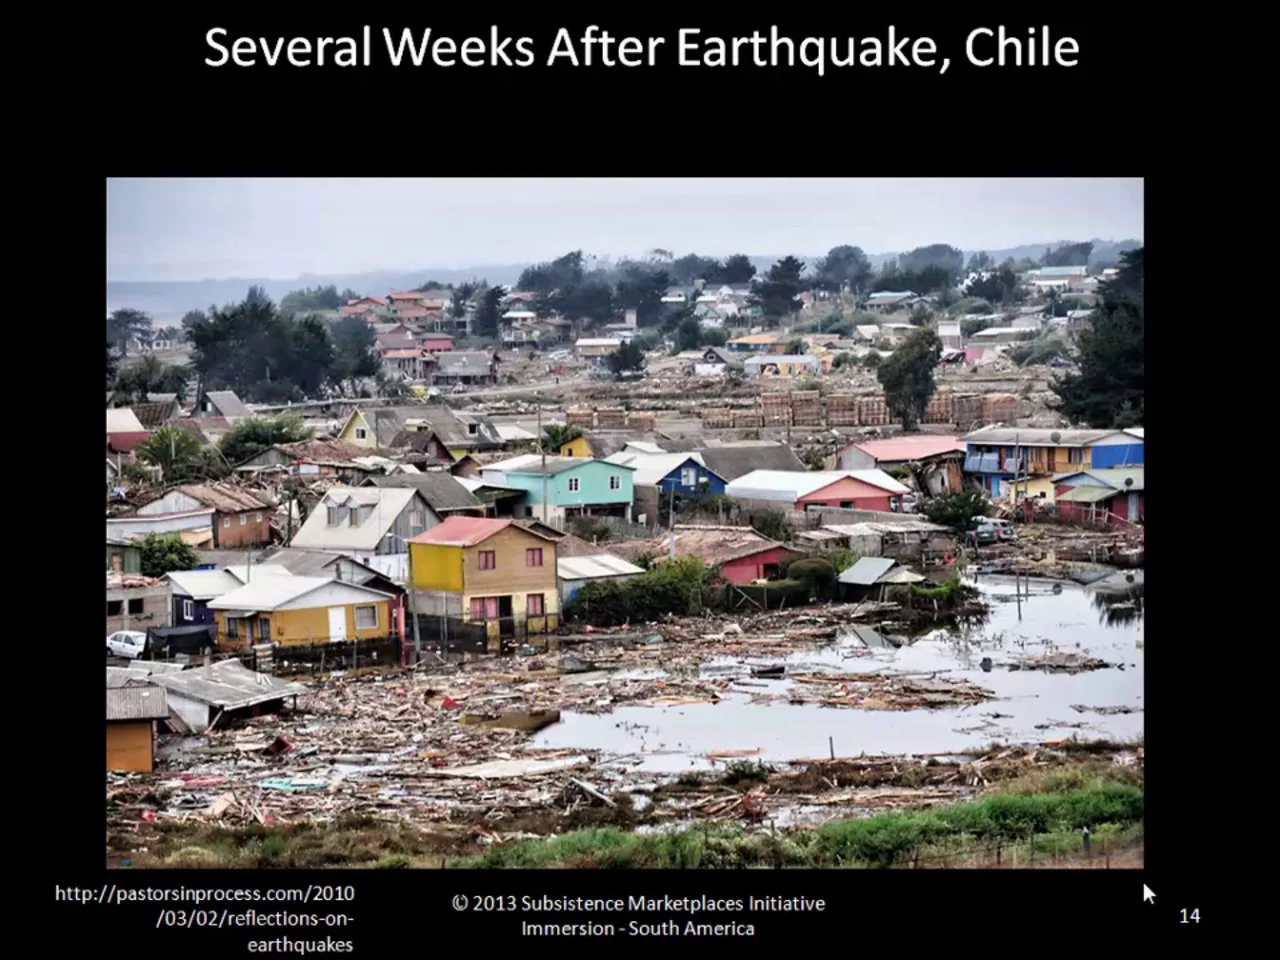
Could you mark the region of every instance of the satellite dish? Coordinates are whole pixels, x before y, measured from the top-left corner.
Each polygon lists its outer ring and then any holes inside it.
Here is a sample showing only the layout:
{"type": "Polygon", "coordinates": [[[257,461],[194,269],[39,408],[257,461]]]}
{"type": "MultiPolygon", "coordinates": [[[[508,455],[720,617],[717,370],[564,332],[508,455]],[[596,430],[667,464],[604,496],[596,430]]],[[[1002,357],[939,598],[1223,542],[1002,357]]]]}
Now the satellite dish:
{"type": "Polygon", "coordinates": [[[1050,436],[1051,441],[1056,444],[1060,442],[1061,438],[1061,434],[1055,430],[1050,436]]]}
{"type": "Polygon", "coordinates": [[[1133,483],[1133,477],[1127,477],[1124,482],[1125,488],[1131,487],[1133,483]]]}

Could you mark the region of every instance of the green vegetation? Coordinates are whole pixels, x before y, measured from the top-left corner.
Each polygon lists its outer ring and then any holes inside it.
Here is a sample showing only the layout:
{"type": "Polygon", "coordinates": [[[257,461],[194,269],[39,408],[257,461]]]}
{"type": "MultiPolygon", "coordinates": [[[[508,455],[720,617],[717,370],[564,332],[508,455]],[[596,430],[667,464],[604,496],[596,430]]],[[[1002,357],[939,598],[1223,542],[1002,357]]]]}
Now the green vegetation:
{"type": "Polygon", "coordinates": [[[753,512],[750,517],[750,525],[759,534],[775,541],[784,542],[790,538],[791,529],[784,513],[778,510],[765,509],[753,512]]]}
{"type": "Polygon", "coordinates": [[[169,572],[191,570],[199,564],[199,558],[195,550],[181,539],[179,533],[171,534],[150,534],[139,542],[141,561],[141,569],[144,576],[159,577],[169,572]]]}
{"type": "Polygon", "coordinates": [[[806,288],[807,284],[801,279],[805,266],[804,262],[793,256],[788,256],[779,260],[754,284],[753,301],[762,309],[766,327],[777,326],[781,319],[797,311],[800,305],[799,296],[806,288]]]}
{"type": "Polygon", "coordinates": [[[1020,366],[1043,364],[1060,357],[1066,356],[1068,352],[1067,344],[1060,336],[1050,335],[1014,344],[1009,349],[1007,355],[1012,361],[1020,366]]]}
{"type": "Polygon", "coordinates": [[[730,786],[766,782],[774,771],[771,766],[761,761],[735,760],[727,764],[721,783],[730,786]]]}
{"type": "Polygon", "coordinates": [[[113,387],[117,394],[117,403],[142,403],[147,401],[147,395],[153,393],[171,393],[182,395],[192,374],[190,368],[182,365],[166,365],[153,354],[148,354],[119,369],[113,387]]]}
{"type": "Polygon", "coordinates": [[[851,567],[860,559],[860,555],[847,548],[839,547],[830,550],[825,553],[825,557],[832,565],[838,574],[851,567]]]}
{"type": "Polygon", "coordinates": [[[877,377],[884,390],[886,403],[893,416],[901,422],[905,430],[911,430],[922,421],[936,388],[934,373],[942,353],[942,344],[935,330],[924,328],[913,333],[878,367],[877,377]]]}
{"type": "Polygon", "coordinates": [[[809,597],[828,598],[833,594],[838,571],[829,559],[822,557],[811,557],[792,562],[787,568],[786,575],[787,579],[800,583],[807,588],[809,597]]]}
{"type": "Polygon", "coordinates": [[[643,370],[646,362],[645,354],[641,345],[633,340],[623,342],[617,351],[608,357],[608,367],[617,377],[629,372],[638,372],[643,370]]]}
{"type": "Polygon", "coordinates": [[[1074,422],[1097,428],[1123,428],[1142,424],[1145,410],[1144,293],[1144,251],[1140,248],[1121,255],[1121,266],[1115,279],[1100,285],[1101,302],[1090,325],[1078,335],[1079,372],[1062,378],[1050,385],[1058,397],[1061,412],[1074,422]]]}
{"type": "Polygon", "coordinates": [[[160,468],[162,479],[168,483],[198,479],[204,477],[209,466],[200,443],[192,434],[166,423],[155,430],[134,449],[138,461],[160,468]]]}
{"type": "Polygon", "coordinates": [[[988,328],[992,325],[992,321],[985,318],[972,317],[961,320],[961,332],[963,336],[967,338],[980,331],[988,328]]]}
{"type": "Polygon", "coordinates": [[[610,826],[499,847],[482,856],[457,861],[459,867],[502,868],[566,867],[720,869],[763,867],[859,867],[882,868],[908,864],[919,851],[924,859],[939,851],[997,842],[1023,843],[1033,838],[1041,850],[1079,851],[1079,833],[1086,827],[1096,835],[1132,839],[1144,816],[1144,793],[1140,787],[1123,783],[1105,782],[1066,792],[1025,794],[993,792],[973,802],[937,808],[887,813],[868,818],[829,821],[817,830],[762,833],[731,826],[639,835],[610,826]]]}
{"type": "Polygon", "coordinates": [[[932,586],[927,586],[920,584],[910,584],[891,586],[886,595],[886,599],[900,604],[904,610],[930,608],[940,613],[945,613],[962,606],[979,595],[977,588],[962,582],[957,574],[953,573],[947,580],[940,584],[932,586]]]}
{"type": "Polygon", "coordinates": [[[543,446],[548,453],[557,453],[564,445],[582,436],[584,432],[576,425],[551,424],[544,427],[542,438],[543,446]]]}
{"type": "Polygon", "coordinates": [[[929,521],[963,532],[974,529],[979,518],[990,515],[993,506],[983,489],[971,488],[961,491],[931,498],[922,502],[920,507],[921,511],[929,521]]]}
{"type": "Polygon", "coordinates": [[[651,622],[665,619],[668,614],[679,616],[695,614],[714,604],[718,594],[714,587],[718,571],[690,556],[656,563],[643,574],[624,581],[596,581],[585,584],[574,597],[571,610],[574,615],[594,625],[610,626],[633,622],[651,622]]]}
{"type": "Polygon", "coordinates": [[[988,314],[995,312],[991,302],[981,297],[968,296],[961,299],[951,306],[948,312],[955,316],[962,316],[988,314]]]}
{"type": "Polygon", "coordinates": [[[282,415],[275,417],[257,417],[238,421],[219,441],[217,447],[219,453],[228,465],[236,466],[277,444],[299,442],[313,437],[313,431],[305,425],[301,417],[294,415],[282,415]]]}

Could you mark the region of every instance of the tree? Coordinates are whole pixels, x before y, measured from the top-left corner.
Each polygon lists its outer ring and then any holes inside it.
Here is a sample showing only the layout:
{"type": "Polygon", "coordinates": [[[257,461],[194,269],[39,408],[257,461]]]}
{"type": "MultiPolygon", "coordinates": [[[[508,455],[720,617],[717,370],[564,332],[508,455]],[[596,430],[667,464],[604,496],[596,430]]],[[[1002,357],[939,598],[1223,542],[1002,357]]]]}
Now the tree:
{"type": "Polygon", "coordinates": [[[751,283],[757,271],[755,266],[746,254],[735,254],[728,257],[724,262],[719,273],[714,282],[722,284],[739,285],[751,283]]]}
{"type": "Polygon", "coordinates": [[[940,269],[947,278],[947,283],[954,283],[961,273],[965,263],[963,252],[947,244],[939,243],[913,249],[899,256],[897,265],[900,270],[907,273],[919,272],[931,267],[940,269]]]}
{"type": "Polygon", "coordinates": [[[380,372],[381,366],[375,351],[376,345],[376,336],[372,328],[361,317],[344,317],[333,326],[334,361],[328,373],[333,383],[346,385],[353,395],[356,391],[356,381],[362,378],[374,377],[380,372]]]}
{"type": "Polygon", "coordinates": [[[584,276],[584,258],[581,249],[569,253],[548,263],[542,263],[531,266],[522,271],[517,283],[517,288],[524,291],[550,293],[563,287],[582,283],[584,276]]]}
{"type": "Polygon", "coordinates": [[[787,256],[775,263],[766,273],[763,279],[755,282],[753,293],[754,301],[761,307],[768,325],[775,325],[784,317],[796,311],[799,305],[798,298],[803,289],[801,278],[805,266],[804,262],[793,256],[787,256]]]}
{"type": "Polygon", "coordinates": [[[925,413],[936,388],[934,372],[942,354],[942,344],[935,330],[931,328],[924,328],[911,334],[877,369],[877,377],[884,390],[886,403],[893,415],[901,420],[905,430],[911,430],[924,419],[925,413]]]}
{"type": "Polygon", "coordinates": [[[313,433],[297,415],[281,415],[273,418],[254,418],[238,421],[218,442],[217,449],[222,458],[230,465],[238,465],[276,444],[292,443],[310,439],[313,433]]]}
{"type": "Polygon", "coordinates": [[[985,492],[977,488],[972,488],[926,499],[921,504],[921,511],[929,521],[963,532],[974,529],[979,518],[990,515],[991,505],[985,492]]]}
{"type": "Polygon", "coordinates": [[[648,326],[658,322],[662,309],[661,300],[671,282],[667,270],[657,265],[628,261],[623,263],[621,276],[616,285],[616,306],[621,309],[636,309],[638,326],[648,326]]]}
{"type": "Polygon", "coordinates": [[[466,315],[468,307],[472,299],[480,289],[479,283],[471,282],[465,282],[458,285],[454,290],[449,312],[454,319],[463,319],[466,315]]]}
{"type": "Polygon", "coordinates": [[[801,338],[795,338],[788,343],[785,349],[786,353],[792,355],[803,355],[806,351],[806,342],[801,338]]]}
{"type": "Polygon", "coordinates": [[[169,534],[151,534],[139,541],[142,574],[149,577],[161,577],[170,572],[191,570],[199,564],[199,557],[194,548],[184,542],[178,533],[169,534]]]}
{"type": "Polygon", "coordinates": [[[815,264],[814,271],[815,286],[819,289],[836,292],[846,289],[856,294],[861,292],[869,286],[874,276],[874,271],[869,260],[860,247],[843,245],[833,248],[815,264]]]}
{"type": "Polygon", "coordinates": [[[1046,250],[1043,260],[1043,266],[1047,267],[1060,266],[1087,266],[1094,246],[1093,242],[1080,242],[1078,243],[1065,243],[1052,250],[1046,250]]]}
{"type": "Polygon", "coordinates": [[[751,527],[761,535],[776,541],[785,542],[790,538],[791,528],[784,513],[779,510],[766,509],[752,513],[749,518],[751,527]]]}
{"type": "Polygon", "coordinates": [[[987,271],[969,283],[964,290],[968,298],[980,298],[994,304],[1011,304],[1018,299],[1019,282],[1017,274],[1007,261],[998,268],[987,271]]]}
{"type": "Polygon", "coordinates": [[[979,252],[970,256],[969,260],[964,272],[967,274],[979,273],[991,269],[994,265],[994,261],[992,257],[985,252],[979,252]]]}
{"type": "Polygon", "coordinates": [[[507,294],[506,288],[499,286],[493,286],[486,289],[481,293],[473,321],[473,331],[476,336],[490,339],[499,337],[499,329],[502,310],[502,303],[507,294]]]}
{"type": "Polygon", "coordinates": [[[107,318],[107,341],[115,350],[120,358],[128,356],[130,345],[141,337],[150,333],[152,323],[150,316],[142,311],[130,308],[122,308],[112,312],[107,318]]]}
{"type": "Polygon", "coordinates": [[[579,283],[572,283],[559,288],[548,298],[551,310],[571,320],[587,320],[594,324],[608,323],[615,314],[614,291],[608,283],[596,280],[591,280],[579,283]]]}
{"type": "Polygon", "coordinates": [[[968,317],[961,320],[961,332],[963,337],[967,338],[978,332],[991,326],[992,321],[983,317],[968,317]]]}
{"type": "Polygon", "coordinates": [[[204,476],[204,463],[201,444],[192,434],[167,424],[159,427],[135,448],[135,455],[143,462],[160,468],[162,477],[167,482],[179,482],[204,476]]]}
{"type": "Polygon", "coordinates": [[[711,276],[719,276],[723,269],[722,265],[719,260],[691,253],[673,260],[667,267],[668,272],[673,283],[680,284],[690,284],[697,279],[706,279],[711,276]]]}
{"type": "Polygon", "coordinates": [[[608,364],[610,369],[615,375],[620,377],[623,373],[631,371],[642,371],[645,365],[645,356],[642,347],[632,339],[623,342],[617,351],[608,357],[608,364]]]}
{"type": "Polygon", "coordinates": [[[565,444],[582,436],[582,429],[576,425],[549,424],[543,428],[542,443],[542,449],[556,454],[565,444]]]}
{"type": "Polygon", "coordinates": [[[112,344],[108,341],[106,345],[106,387],[108,392],[115,389],[117,377],[118,361],[113,350],[112,344]]]}
{"type": "Polygon", "coordinates": [[[115,387],[129,403],[144,403],[149,393],[183,393],[192,373],[188,367],[180,365],[166,365],[153,354],[148,354],[119,370],[115,387]]]}
{"type": "Polygon", "coordinates": [[[695,350],[702,346],[702,326],[696,317],[690,315],[681,320],[676,330],[676,349],[682,351],[695,350]]]}
{"type": "Polygon", "coordinates": [[[335,285],[327,285],[292,291],[281,299],[279,307],[281,314],[287,317],[319,311],[335,311],[352,299],[359,299],[352,290],[347,290],[340,294],[335,285]]]}
{"type": "Polygon", "coordinates": [[[1119,272],[1115,278],[1100,285],[1100,302],[1088,326],[1077,337],[1079,372],[1064,377],[1049,385],[1058,399],[1059,410],[1073,422],[1086,424],[1095,428],[1121,428],[1143,424],[1145,407],[1144,352],[1144,250],[1140,248],[1121,254],[1119,272]]]}
{"type": "Polygon", "coordinates": [[[1050,335],[1015,344],[1010,347],[1007,353],[1008,358],[1020,366],[1043,364],[1068,354],[1067,345],[1060,336],[1050,335]]]}

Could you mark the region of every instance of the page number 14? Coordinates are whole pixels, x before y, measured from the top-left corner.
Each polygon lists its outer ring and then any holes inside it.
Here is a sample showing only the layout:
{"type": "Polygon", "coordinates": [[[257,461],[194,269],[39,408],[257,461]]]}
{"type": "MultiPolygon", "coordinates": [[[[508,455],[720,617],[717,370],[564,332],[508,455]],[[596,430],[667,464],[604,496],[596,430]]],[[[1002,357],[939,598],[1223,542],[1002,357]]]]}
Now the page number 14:
{"type": "Polygon", "coordinates": [[[1199,924],[1200,920],[1200,910],[1196,908],[1189,910],[1184,908],[1180,910],[1180,923],[1184,924],[1193,923],[1199,924]]]}

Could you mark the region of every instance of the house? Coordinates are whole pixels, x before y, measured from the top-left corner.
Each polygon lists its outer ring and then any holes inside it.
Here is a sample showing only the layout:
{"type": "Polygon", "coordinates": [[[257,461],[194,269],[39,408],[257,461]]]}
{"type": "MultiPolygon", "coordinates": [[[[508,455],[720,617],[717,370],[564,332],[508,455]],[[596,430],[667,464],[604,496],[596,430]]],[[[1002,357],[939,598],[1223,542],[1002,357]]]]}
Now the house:
{"type": "Polygon", "coordinates": [[[232,429],[233,425],[230,421],[222,417],[210,417],[196,418],[180,417],[166,422],[169,426],[187,433],[195,438],[203,446],[209,446],[218,442],[222,437],[232,429]]]}
{"type": "Polygon", "coordinates": [[[667,452],[667,447],[663,445],[666,441],[653,432],[626,430],[616,431],[593,431],[582,435],[562,445],[557,452],[559,456],[566,457],[605,459],[637,443],[651,443],[653,449],[649,452],[667,452]]]}
{"type": "Polygon", "coordinates": [[[617,352],[621,348],[622,340],[615,338],[579,338],[575,344],[575,352],[579,358],[591,360],[599,360],[607,357],[617,352]]]}
{"type": "Polygon", "coordinates": [[[1036,331],[1020,327],[1006,326],[1008,327],[990,327],[974,332],[969,339],[970,344],[974,346],[985,346],[1001,344],[1011,344],[1034,338],[1036,331]]]}
{"type": "Polygon", "coordinates": [[[630,518],[634,497],[633,468],[600,460],[561,457],[543,457],[534,453],[484,466],[481,478],[526,492],[526,509],[536,518],[558,522],[584,516],[613,516],[630,518]]]}
{"type": "Polygon", "coordinates": [[[799,531],[795,536],[797,543],[811,544],[823,550],[841,547],[863,557],[889,557],[904,562],[909,561],[917,563],[943,559],[956,554],[957,544],[955,536],[949,528],[910,516],[897,518],[841,524],[826,524],[816,530],[799,531]]]}
{"type": "Polygon", "coordinates": [[[818,357],[810,355],[796,355],[773,354],[765,356],[751,356],[744,362],[744,370],[748,378],[767,377],[795,377],[809,375],[819,375],[822,371],[822,366],[818,357]]]}
{"type": "Polygon", "coordinates": [[[436,367],[432,375],[432,382],[439,385],[481,385],[497,383],[498,360],[496,354],[485,351],[448,351],[435,354],[436,367]]]}
{"type": "Polygon", "coordinates": [[[1087,278],[1088,266],[1053,266],[1040,268],[1029,272],[1026,277],[1027,283],[1037,291],[1042,293],[1052,289],[1065,292],[1075,289],[1082,289],[1087,278]]]}
{"type": "Polygon", "coordinates": [[[226,570],[225,569],[177,571],[166,574],[165,578],[170,584],[172,603],[171,624],[179,626],[210,624],[215,622],[214,612],[208,608],[208,602],[240,588],[243,584],[242,580],[226,570]]]}
{"type": "Polygon", "coordinates": [[[967,449],[967,445],[954,436],[906,435],[891,439],[862,441],[849,444],[837,452],[835,466],[842,470],[880,469],[885,470],[917,465],[916,475],[917,481],[923,480],[927,493],[934,496],[963,489],[962,466],[967,449]]]}
{"type": "Polygon", "coordinates": [[[106,770],[111,772],[152,773],[155,763],[156,721],[170,717],[165,688],[145,681],[136,680],[109,670],[106,688],[106,770]]]}
{"type": "Polygon", "coordinates": [[[487,510],[486,505],[480,500],[451,474],[443,471],[428,471],[419,473],[369,477],[362,485],[384,488],[407,488],[416,490],[436,514],[442,518],[455,514],[484,516],[487,510]]]}
{"type": "Polygon", "coordinates": [[[604,553],[584,556],[559,557],[557,561],[557,572],[562,608],[567,609],[580,589],[588,583],[599,582],[622,582],[644,574],[644,569],[612,554],[604,553]]]}
{"type": "Polygon", "coordinates": [[[141,549],[136,543],[125,540],[107,538],[106,545],[106,569],[118,573],[141,574],[141,549]]]}
{"type": "Polygon", "coordinates": [[[755,470],[728,483],[724,493],[732,498],[802,511],[822,507],[887,512],[900,510],[902,495],[910,492],[908,488],[879,469],[863,470],[812,471],[802,472],[767,470],[755,470]]]}
{"type": "Polygon", "coordinates": [[[489,650],[501,650],[503,638],[545,634],[557,628],[560,612],[555,538],[508,520],[452,516],[431,530],[412,539],[409,544],[415,613],[484,624],[489,650]]]}
{"type": "Polygon", "coordinates": [[[363,560],[373,556],[405,553],[408,540],[438,524],[441,519],[415,488],[350,487],[334,487],[328,490],[289,544],[296,548],[341,553],[363,560]]]}
{"type": "Polygon", "coordinates": [[[1097,468],[1058,475],[1053,478],[1057,511],[1062,516],[1078,522],[1118,524],[1141,524],[1145,522],[1145,499],[1144,466],[1124,468],[1097,468]]]}
{"type": "Polygon", "coordinates": [[[339,316],[367,316],[374,315],[388,307],[388,299],[383,297],[368,296],[349,301],[339,308],[339,316]]]}
{"type": "Polygon", "coordinates": [[[937,326],[937,333],[942,343],[944,350],[962,350],[964,345],[961,323],[957,321],[940,321],[937,326]]]}
{"type": "Polygon", "coordinates": [[[454,351],[454,341],[452,337],[446,334],[432,332],[425,335],[421,343],[422,349],[429,354],[435,354],[454,351]]]}
{"type": "Polygon", "coordinates": [[[840,574],[838,580],[841,599],[853,601],[868,599],[884,599],[889,588],[896,585],[917,584],[926,581],[925,577],[908,569],[892,558],[863,556],[840,574]]]}
{"type": "Polygon", "coordinates": [[[209,601],[207,606],[214,611],[219,650],[246,649],[255,644],[308,645],[332,642],[381,639],[393,635],[392,596],[370,588],[325,577],[287,576],[254,576],[243,586],[209,601]]]}
{"type": "Polygon", "coordinates": [[[149,681],[165,689],[169,710],[185,728],[194,734],[201,735],[224,719],[244,718],[278,712],[307,690],[302,684],[283,680],[247,668],[237,659],[233,658],[197,668],[151,673],[149,681]]]}
{"type": "Polygon", "coordinates": [[[390,452],[334,440],[308,440],[272,446],[238,465],[234,471],[243,474],[278,471],[293,477],[333,477],[358,483],[371,474],[384,472],[386,464],[393,462],[387,458],[390,452]]]}
{"type": "Polygon", "coordinates": [[[717,475],[725,479],[727,484],[755,470],[791,471],[804,472],[809,469],[799,458],[791,447],[785,443],[766,441],[742,441],[714,445],[698,450],[702,463],[717,475]]]}
{"type": "Polygon", "coordinates": [[[182,417],[182,411],[176,399],[168,402],[157,402],[135,403],[130,408],[144,429],[151,432],[171,420],[182,417]]]}
{"type": "Polygon", "coordinates": [[[910,291],[884,291],[870,294],[864,307],[866,311],[876,313],[887,313],[910,309],[912,302],[918,299],[918,295],[910,291]]]}
{"type": "Polygon", "coordinates": [[[774,333],[762,333],[738,337],[727,341],[726,350],[731,353],[767,353],[774,352],[780,341],[778,335],[774,333]]]}
{"type": "Polygon", "coordinates": [[[388,348],[381,351],[382,371],[387,377],[414,380],[424,379],[426,371],[434,365],[424,349],[416,345],[404,348],[388,348]]]}
{"type": "Polygon", "coordinates": [[[337,439],[344,444],[367,449],[390,449],[398,436],[405,431],[409,423],[413,421],[415,429],[429,425],[427,418],[430,408],[425,404],[397,407],[355,407],[337,431],[337,439]]]}
{"type": "Polygon", "coordinates": [[[148,437],[148,432],[131,408],[115,408],[106,410],[107,447],[110,452],[124,454],[130,452],[148,437]]]}
{"type": "Polygon", "coordinates": [[[251,418],[254,413],[231,391],[208,391],[199,398],[191,414],[192,418],[213,417],[221,417],[233,423],[238,419],[251,418]]]}
{"type": "Polygon", "coordinates": [[[993,498],[1008,497],[1015,494],[1054,502],[1053,475],[1071,471],[1086,471],[1098,465],[1094,461],[1095,452],[1104,447],[1116,449],[1102,452],[1101,460],[1111,467],[1129,465],[1120,461],[1141,457],[1142,437],[1124,430],[1058,430],[990,426],[966,435],[962,441],[968,446],[963,471],[993,498]]]}
{"type": "Polygon", "coordinates": [[[706,525],[677,525],[673,531],[655,539],[646,541],[630,541],[611,546],[613,551],[632,559],[646,554],[658,562],[669,557],[696,557],[709,567],[720,567],[720,575],[731,584],[746,585],[761,579],[778,579],[784,565],[801,556],[797,551],[761,535],[749,527],[706,525]]]}
{"type": "Polygon", "coordinates": [[[486,507],[486,515],[501,518],[512,518],[527,515],[527,494],[525,490],[475,478],[470,478],[453,474],[462,486],[474,495],[486,507]]]}
{"type": "MultiPolygon", "coordinates": [[[[177,487],[133,511],[129,518],[143,519],[153,517],[160,523],[175,522],[181,524],[173,530],[190,529],[203,525],[193,521],[203,515],[212,527],[214,546],[219,549],[231,549],[265,545],[271,542],[270,515],[274,507],[256,496],[228,483],[211,482],[177,487]]],[[[150,532],[167,532],[158,529],[150,532]]]]}
{"type": "Polygon", "coordinates": [[[145,630],[151,627],[170,625],[170,602],[169,583],[160,579],[109,570],[106,575],[107,581],[106,604],[106,634],[129,630],[145,630]]]}
{"type": "Polygon", "coordinates": [[[727,481],[704,465],[699,453],[640,452],[629,449],[606,458],[605,462],[634,467],[633,486],[653,488],[660,494],[676,493],[689,498],[723,495],[727,481]]]}

